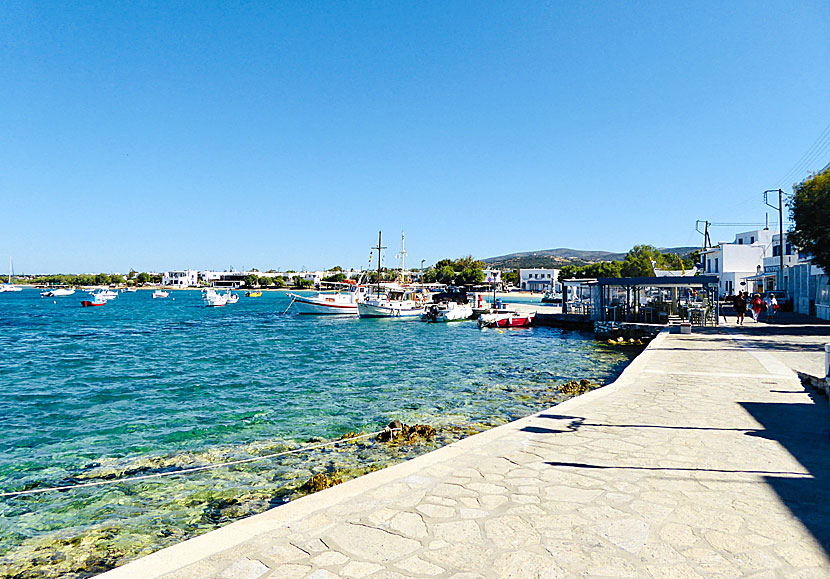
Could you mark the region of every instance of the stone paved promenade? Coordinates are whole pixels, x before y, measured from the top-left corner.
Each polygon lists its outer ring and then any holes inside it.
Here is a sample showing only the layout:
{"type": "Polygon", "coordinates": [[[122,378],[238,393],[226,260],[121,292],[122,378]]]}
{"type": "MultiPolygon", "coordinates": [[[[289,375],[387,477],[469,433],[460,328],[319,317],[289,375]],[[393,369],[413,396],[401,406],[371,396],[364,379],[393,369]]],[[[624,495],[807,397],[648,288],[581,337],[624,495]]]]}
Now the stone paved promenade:
{"type": "Polygon", "coordinates": [[[731,327],[691,335],[661,334],[614,384],[535,415],[470,438],[430,454],[304,498],[173,547],[107,573],[106,577],[233,578],[386,578],[409,577],[474,578],[599,576],[658,577],[830,577],[830,438],[828,400],[805,390],[790,368],[823,374],[823,345],[830,337],[805,328],[757,326],[731,327]]]}

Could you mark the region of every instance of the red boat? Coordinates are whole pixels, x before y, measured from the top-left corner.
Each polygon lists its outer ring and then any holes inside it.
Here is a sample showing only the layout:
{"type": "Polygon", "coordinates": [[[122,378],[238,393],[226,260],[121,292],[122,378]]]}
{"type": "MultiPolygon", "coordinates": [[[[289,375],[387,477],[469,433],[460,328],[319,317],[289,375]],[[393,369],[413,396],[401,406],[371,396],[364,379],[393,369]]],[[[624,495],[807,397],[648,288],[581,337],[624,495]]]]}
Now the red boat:
{"type": "Polygon", "coordinates": [[[490,313],[482,314],[479,318],[479,327],[496,327],[500,328],[523,327],[529,327],[532,323],[533,318],[535,314],[520,314],[516,312],[499,312],[495,313],[490,313]]]}
{"type": "Polygon", "coordinates": [[[83,307],[87,307],[102,306],[106,304],[106,300],[97,301],[98,299],[99,298],[95,298],[96,301],[86,300],[81,301],[83,307]]]}

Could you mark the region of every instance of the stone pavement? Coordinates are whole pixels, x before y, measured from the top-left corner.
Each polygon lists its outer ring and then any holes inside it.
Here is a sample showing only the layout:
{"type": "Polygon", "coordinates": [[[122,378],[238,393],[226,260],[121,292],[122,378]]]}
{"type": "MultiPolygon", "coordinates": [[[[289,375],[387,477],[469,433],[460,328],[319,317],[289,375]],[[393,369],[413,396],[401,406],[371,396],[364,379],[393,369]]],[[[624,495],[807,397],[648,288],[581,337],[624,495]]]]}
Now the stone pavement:
{"type": "Polygon", "coordinates": [[[328,489],[164,550],[107,573],[104,577],[233,578],[392,578],[405,577],[476,578],[600,576],[657,577],[830,577],[830,503],[826,495],[830,480],[830,411],[827,400],[805,389],[795,377],[789,364],[823,366],[822,344],[830,338],[790,332],[759,324],[757,329],[729,327],[686,335],[662,333],[616,382],[538,414],[463,440],[424,456],[328,489]]]}

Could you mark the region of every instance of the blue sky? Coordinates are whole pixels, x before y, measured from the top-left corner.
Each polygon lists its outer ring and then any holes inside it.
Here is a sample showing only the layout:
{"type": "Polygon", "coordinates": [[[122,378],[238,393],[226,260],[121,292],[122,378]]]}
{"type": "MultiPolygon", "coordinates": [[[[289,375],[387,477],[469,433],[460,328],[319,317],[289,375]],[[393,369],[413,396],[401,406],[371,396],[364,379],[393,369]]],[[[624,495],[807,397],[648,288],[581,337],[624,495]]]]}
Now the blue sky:
{"type": "MultiPolygon", "coordinates": [[[[700,244],[694,221],[763,223],[763,190],[783,187],[830,162],[830,150],[789,176],[830,122],[830,8],[826,2],[589,2],[516,3],[494,2],[191,2],[11,2],[0,3],[0,216],[0,255],[13,255],[17,272],[103,272],[186,268],[310,268],[365,266],[379,229],[391,251],[384,261],[391,266],[403,230],[412,263],[471,254],[477,257],[556,247],[624,251],[638,243],[671,246],[700,244]]],[[[736,228],[715,228],[714,239],[731,239],[736,228]]]]}

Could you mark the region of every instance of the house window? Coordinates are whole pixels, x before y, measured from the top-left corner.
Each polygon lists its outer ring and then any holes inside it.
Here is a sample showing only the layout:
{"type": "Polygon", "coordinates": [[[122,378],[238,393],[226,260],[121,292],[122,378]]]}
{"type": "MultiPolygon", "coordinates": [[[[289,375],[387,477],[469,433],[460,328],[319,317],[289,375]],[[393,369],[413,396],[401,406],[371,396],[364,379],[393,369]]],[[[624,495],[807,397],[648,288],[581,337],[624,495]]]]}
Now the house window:
{"type": "Polygon", "coordinates": [[[756,241],[755,240],[754,236],[751,236],[750,239],[750,244],[752,244],[756,241]]]}
{"type": "Polygon", "coordinates": [[[741,238],[738,240],[738,244],[741,245],[743,244],[743,238],[741,238]]]}
{"type": "Polygon", "coordinates": [[[711,273],[711,259],[708,259],[707,262],[707,273],[711,273]]]}
{"type": "Polygon", "coordinates": [[[718,273],[719,271],[719,258],[715,258],[715,273],[718,273]]]}

